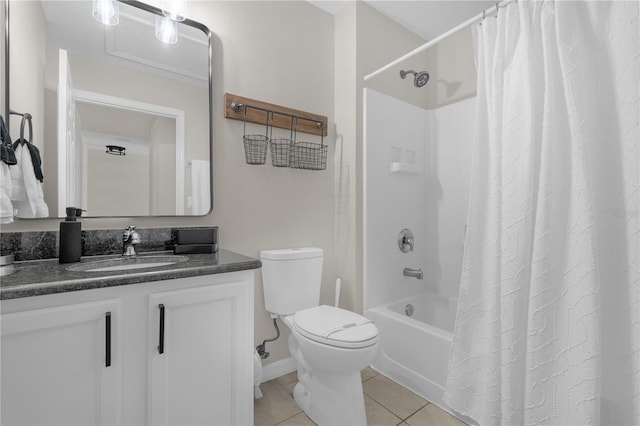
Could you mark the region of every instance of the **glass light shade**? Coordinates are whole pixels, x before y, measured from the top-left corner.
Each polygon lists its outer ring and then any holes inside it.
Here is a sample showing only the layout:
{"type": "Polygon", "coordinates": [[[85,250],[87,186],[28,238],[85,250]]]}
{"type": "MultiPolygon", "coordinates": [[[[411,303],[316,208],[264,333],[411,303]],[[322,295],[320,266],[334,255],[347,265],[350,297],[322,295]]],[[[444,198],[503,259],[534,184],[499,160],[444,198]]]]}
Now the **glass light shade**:
{"type": "Polygon", "coordinates": [[[156,38],[164,43],[169,44],[175,44],[177,41],[177,23],[168,17],[156,16],[156,38]]]}
{"type": "Polygon", "coordinates": [[[92,5],[92,15],[97,21],[102,23],[106,25],[118,25],[119,21],[119,3],[114,0],[93,0],[92,5]]]}
{"type": "Polygon", "coordinates": [[[174,21],[180,22],[185,20],[185,15],[186,5],[185,0],[165,0],[163,10],[164,15],[168,17],[174,21]]]}

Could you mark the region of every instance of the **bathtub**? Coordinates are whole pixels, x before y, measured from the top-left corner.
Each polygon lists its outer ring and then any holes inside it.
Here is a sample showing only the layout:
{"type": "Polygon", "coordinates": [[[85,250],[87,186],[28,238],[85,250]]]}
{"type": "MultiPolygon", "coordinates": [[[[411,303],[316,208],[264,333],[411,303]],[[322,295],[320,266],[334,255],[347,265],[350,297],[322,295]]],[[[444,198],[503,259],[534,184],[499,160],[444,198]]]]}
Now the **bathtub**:
{"type": "Polygon", "coordinates": [[[425,294],[365,310],[365,316],[374,321],[379,330],[380,351],[372,366],[377,371],[397,382],[438,406],[450,412],[449,408],[443,403],[443,396],[446,383],[447,366],[457,305],[457,299],[442,297],[430,294],[425,294]]]}

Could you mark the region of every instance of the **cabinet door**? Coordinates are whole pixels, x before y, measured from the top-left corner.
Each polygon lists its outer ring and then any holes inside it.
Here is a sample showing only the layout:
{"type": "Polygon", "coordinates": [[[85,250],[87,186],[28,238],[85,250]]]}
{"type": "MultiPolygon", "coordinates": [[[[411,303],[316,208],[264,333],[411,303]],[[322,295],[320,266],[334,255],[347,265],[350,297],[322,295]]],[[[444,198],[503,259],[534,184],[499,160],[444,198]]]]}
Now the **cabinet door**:
{"type": "Polygon", "coordinates": [[[160,293],[150,296],[149,326],[150,356],[149,417],[150,424],[159,425],[232,425],[253,423],[252,378],[253,303],[252,296],[253,286],[248,280],[232,283],[160,293]]]}
{"type": "Polygon", "coordinates": [[[13,425],[24,424],[69,425],[120,424],[120,364],[118,343],[121,303],[115,299],[99,302],[69,305],[1,315],[1,418],[2,424],[13,425]]]}

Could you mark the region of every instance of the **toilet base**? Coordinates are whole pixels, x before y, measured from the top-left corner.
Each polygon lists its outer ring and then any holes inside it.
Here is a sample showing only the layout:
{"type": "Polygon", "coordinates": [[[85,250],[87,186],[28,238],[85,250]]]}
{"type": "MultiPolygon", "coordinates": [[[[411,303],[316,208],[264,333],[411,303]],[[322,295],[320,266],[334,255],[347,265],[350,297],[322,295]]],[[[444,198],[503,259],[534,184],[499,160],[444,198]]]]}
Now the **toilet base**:
{"type": "Polygon", "coordinates": [[[360,372],[348,375],[339,375],[332,373],[321,372],[312,376],[309,389],[302,382],[298,382],[294,389],[293,395],[296,402],[309,418],[321,426],[343,426],[347,425],[362,426],[367,424],[360,372]]]}
{"type": "Polygon", "coordinates": [[[289,335],[289,348],[297,363],[298,382],[294,388],[293,397],[298,405],[310,419],[320,426],[366,426],[367,424],[360,371],[350,372],[334,372],[317,369],[311,369],[302,354],[294,336],[289,335]]]}

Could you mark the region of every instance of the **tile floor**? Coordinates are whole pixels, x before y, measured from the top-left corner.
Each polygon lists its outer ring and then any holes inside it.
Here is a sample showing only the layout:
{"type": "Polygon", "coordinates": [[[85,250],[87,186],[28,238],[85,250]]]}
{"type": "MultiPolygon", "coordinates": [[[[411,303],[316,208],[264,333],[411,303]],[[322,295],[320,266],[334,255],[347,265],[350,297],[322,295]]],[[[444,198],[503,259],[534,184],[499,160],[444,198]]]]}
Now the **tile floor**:
{"type": "MultiPolygon", "coordinates": [[[[421,426],[464,426],[464,423],[410,391],[368,367],[362,373],[363,386],[368,426],[394,426],[398,425],[421,426]]],[[[293,400],[292,393],[297,380],[295,372],[261,384],[261,389],[264,396],[254,402],[254,426],[311,426],[316,425],[302,411],[293,400]]]]}

